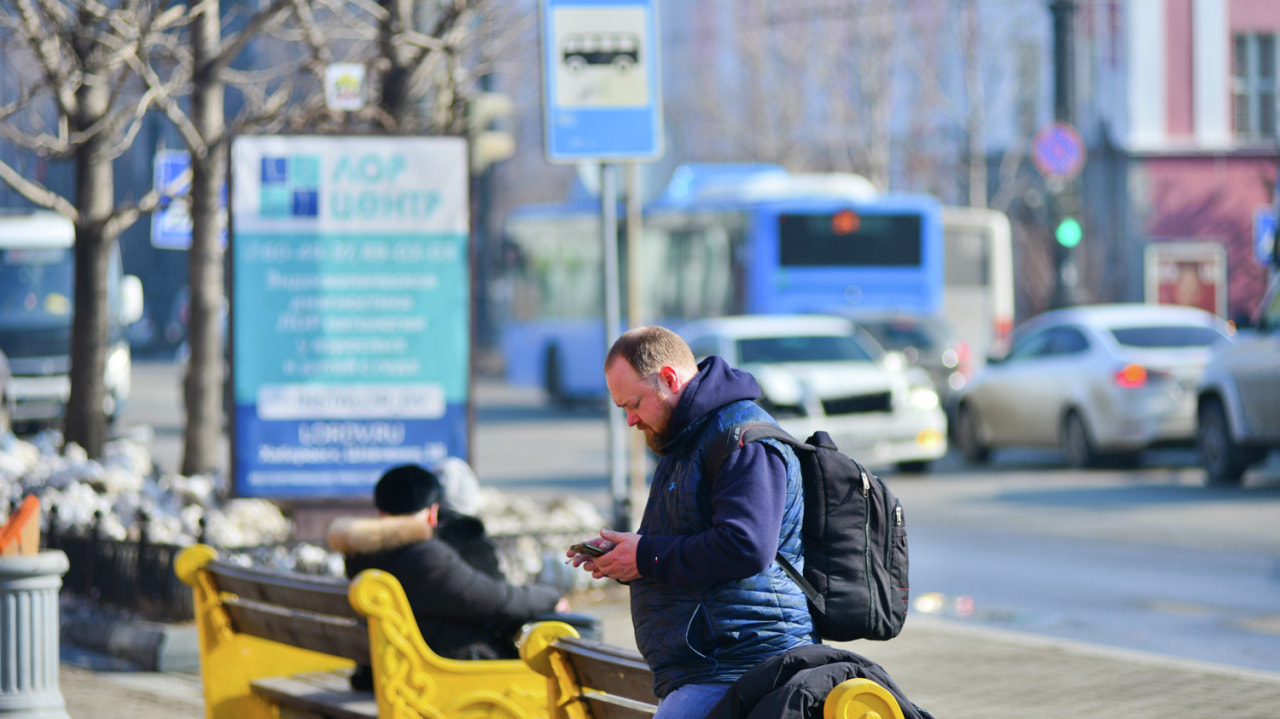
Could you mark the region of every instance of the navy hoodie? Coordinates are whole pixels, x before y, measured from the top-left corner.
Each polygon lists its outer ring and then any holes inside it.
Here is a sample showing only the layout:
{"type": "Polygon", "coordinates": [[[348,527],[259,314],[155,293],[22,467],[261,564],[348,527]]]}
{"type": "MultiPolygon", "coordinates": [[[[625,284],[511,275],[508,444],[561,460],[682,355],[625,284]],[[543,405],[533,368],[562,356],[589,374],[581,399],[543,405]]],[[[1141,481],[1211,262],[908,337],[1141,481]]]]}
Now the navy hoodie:
{"type": "Polygon", "coordinates": [[[791,449],[771,439],[752,443],[729,455],[716,478],[702,476],[707,442],[723,437],[725,429],[746,422],[774,422],[754,401],[760,394],[759,386],[749,374],[734,369],[717,356],[706,359],[683,392],[671,419],[672,437],[662,449],[639,531],[637,564],[641,577],[631,583],[632,611],[638,647],[654,673],[655,693],[661,697],[685,683],[731,682],[764,658],[816,641],[805,596],[773,560],[778,551],[793,562],[803,563],[801,528],[803,512],[799,464],[791,449]]]}

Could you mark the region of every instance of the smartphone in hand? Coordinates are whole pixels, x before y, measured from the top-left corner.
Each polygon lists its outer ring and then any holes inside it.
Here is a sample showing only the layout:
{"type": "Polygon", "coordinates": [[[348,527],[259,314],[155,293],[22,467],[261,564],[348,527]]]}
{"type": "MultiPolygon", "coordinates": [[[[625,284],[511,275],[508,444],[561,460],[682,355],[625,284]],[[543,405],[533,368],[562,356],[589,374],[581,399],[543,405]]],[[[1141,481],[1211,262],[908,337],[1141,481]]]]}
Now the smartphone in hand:
{"type": "Polygon", "coordinates": [[[600,557],[608,551],[594,545],[583,543],[578,543],[570,546],[569,549],[573,551],[593,557],[600,557]]]}

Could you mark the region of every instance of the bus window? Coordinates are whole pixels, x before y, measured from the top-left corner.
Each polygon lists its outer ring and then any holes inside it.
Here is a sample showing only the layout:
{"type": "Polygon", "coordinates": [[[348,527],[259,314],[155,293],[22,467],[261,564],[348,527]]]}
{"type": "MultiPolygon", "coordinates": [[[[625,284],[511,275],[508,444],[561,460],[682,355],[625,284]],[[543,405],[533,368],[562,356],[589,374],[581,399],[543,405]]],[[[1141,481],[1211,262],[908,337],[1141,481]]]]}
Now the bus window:
{"type": "Polygon", "coordinates": [[[779,219],[779,265],[784,266],[895,266],[912,267],[921,265],[921,218],[919,214],[862,214],[856,222],[847,221],[849,210],[836,213],[810,214],[780,214],[779,219]]]}

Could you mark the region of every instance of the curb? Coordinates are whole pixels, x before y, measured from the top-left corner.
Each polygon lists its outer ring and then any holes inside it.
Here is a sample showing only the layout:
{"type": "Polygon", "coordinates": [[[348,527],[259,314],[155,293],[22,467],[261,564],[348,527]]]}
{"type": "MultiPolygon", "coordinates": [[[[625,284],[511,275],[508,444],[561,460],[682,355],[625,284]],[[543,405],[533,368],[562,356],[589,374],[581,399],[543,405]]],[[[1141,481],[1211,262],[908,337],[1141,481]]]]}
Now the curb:
{"type": "Polygon", "coordinates": [[[199,652],[196,624],[167,624],[143,621],[101,621],[72,619],[62,621],[60,639],[82,648],[128,661],[143,671],[166,672],[199,672],[199,652]]]}

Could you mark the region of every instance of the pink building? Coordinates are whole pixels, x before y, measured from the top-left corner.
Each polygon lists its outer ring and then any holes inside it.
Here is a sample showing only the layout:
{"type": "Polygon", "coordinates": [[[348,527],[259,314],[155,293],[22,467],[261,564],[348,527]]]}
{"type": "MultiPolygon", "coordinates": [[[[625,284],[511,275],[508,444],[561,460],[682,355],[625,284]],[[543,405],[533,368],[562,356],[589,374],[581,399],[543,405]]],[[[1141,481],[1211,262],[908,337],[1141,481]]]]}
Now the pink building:
{"type": "MultiPolygon", "coordinates": [[[[1128,0],[1123,42],[1128,61],[1123,63],[1125,108],[1096,108],[1092,115],[1111,119],[1118,151],[1126,160],[1128,234],[1147,247],[1179,243],[1193,250],[1211,243],[1225,248],[1226,282],[1225,312],[1229,318],[1252,312],[1263,294],[1268,269],[1255,255],[1255,215],[1275,210],[1272,188],[1277,178],[1277,96],[1280,60],[1280,0],[1128,0]]],[[[1154,277],[1143,277],[1149,295],[1154,277]]]]}

